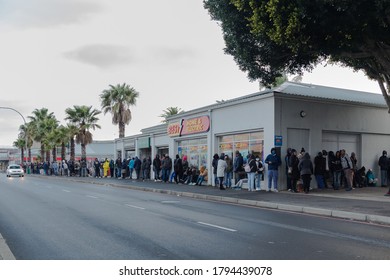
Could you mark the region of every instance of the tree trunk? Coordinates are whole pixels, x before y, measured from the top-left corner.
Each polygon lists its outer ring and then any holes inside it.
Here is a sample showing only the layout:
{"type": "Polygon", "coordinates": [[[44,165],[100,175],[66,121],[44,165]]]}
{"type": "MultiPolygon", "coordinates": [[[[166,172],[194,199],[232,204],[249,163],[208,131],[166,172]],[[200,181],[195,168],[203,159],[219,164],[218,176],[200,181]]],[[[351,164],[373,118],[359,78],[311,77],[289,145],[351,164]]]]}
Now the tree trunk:
{"type": "Polygon", "coordinates": [[[66,152],[66,147],[64,141],[61,145],[61,160],[65,160],[66,152]]]}
{"type": "Polygon", "coordinates": [[[49,162],[50,162],[50,150],[47,150],[46,153],[46,161],[49,162]]]}
{"type": "Polygon", "coordinates": [[[119,138],[124,138],[125,136],[125,124],[123,122],[119,122],[119,138]]]}
{"type": "Polygon", "coordinates": [[[41,161],[44,161],[45,148],[43,143],[41,143],[41,148],[40,153],[41,157],[41,161]]]}
{"type": "Polygon", "coordinates": [[[57,149],[55,145],[52,150],[52,155],[53,161],[57,161],[57,149]]]}
{"type": "Polygon", "coordinates": [[[86,160],[86,144],[81,143],[81,156],[82,154],[81,158],[86,160]]]}
{"type": "Polygon", "coordinates": [[[32,162],[31,153],[31,147],[29,147],[28,150],[28,158],[29,162],[32,162]]]}
{"type": "Polygon", "coordinates": [[[21,162],[22,166],[24,162],[24,149],[25,148],[21,147],[21,162]]]}
{"type": "Polygon", "coordinates": [[[70,141],[70,160],[75,161],[75,142],[73,138],[71,138],[70,141]]]}

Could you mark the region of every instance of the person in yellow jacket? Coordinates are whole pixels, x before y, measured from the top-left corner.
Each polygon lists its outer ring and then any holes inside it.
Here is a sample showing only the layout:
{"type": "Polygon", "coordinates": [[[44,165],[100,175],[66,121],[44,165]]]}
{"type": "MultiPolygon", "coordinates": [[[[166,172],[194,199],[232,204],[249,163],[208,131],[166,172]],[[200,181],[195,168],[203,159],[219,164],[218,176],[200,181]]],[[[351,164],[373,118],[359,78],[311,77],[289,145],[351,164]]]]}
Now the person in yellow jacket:
{"type": "Polygon", "coordinates": [[[108,176],[108,172],[110,168],[109,165],[109,161],[106,157],[104,164],[103,162],[103,167],[104,177],[107,177],[108,176]]]}

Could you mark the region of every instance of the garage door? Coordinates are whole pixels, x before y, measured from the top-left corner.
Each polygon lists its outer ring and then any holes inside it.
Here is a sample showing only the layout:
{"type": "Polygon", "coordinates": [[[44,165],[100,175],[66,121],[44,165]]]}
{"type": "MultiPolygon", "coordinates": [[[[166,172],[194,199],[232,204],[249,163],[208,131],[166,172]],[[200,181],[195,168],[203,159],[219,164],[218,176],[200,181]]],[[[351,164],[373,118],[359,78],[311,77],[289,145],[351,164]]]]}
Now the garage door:
{"type": "Polygon", "coordinates": [[[359,134],[338,133],[332,132],[323,132],[322,139],[322,148],[328,151],[335,151],[343,149],[350,155],[353,152],[360,154],[360,138],[361,138],[359,134]]]}

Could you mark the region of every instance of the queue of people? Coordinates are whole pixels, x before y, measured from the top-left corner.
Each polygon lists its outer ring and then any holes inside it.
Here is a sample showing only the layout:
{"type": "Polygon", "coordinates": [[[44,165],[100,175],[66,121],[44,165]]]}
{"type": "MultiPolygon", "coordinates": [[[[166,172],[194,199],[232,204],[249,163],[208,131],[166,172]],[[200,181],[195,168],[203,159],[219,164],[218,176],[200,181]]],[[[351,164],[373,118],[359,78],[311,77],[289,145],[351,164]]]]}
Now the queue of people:
{"type": "MultiPolygon", "coordinates": [[[[122,160],[119,158],[115,161],[111,159],[100,160],[96,158],[93,162],[83,159],[75,161],[67,160],[48,162],[34,162],[23,165],[27,173],[58,176],[70,176],[126,179],[149,180],[153,169],[154,181],[158,182],[194,185],[201,185],[208,180],[208,171],[206,165],[198,167],[189,163],[186,155],[181,157],[177,154],[174,160],[167,155],[156,155],[152,162],[151,157],[146,157],[141,160],[137,156],[132,158],[122,160]]],[[[316,155],[313,160],[303,147],[299,154],[296,149],[288,148],[285,160],[287,183],[287,190],[295,193],[300,192],[309,193],[312,188],[311,183],[313,175],[318,189],[329,189],[351,191],[356,188],[375,186],[379,183],[381,187],[388,187],[390,183],[390,159],[384,150],[378,161],[380,169],[380,182],[371,169],[366,170],[364,166],[358,168],[358,160],[354,152],[349,156],[344,149],[335,152],[323,150],[316,155]]],[[[268,165],[267,172],[268,184],[266,191],[278,192],[279,167],[283,164],[274,147],[263,162],[255,153],[250,154],[244,159],[240,152],[236,151],[233,159],[223,153],[214,155],[211,163],[213,185],[223,190],[227,188],[241,188],[245,182],[248,186],[248,191],[257,191],[261,189],[261,183],[264,179],[264,164],[268,165]],[[235,185],[232,184],[234,178],[235,185]]],[[[390,197],[390,188],[385,195],[390,197]]]]}

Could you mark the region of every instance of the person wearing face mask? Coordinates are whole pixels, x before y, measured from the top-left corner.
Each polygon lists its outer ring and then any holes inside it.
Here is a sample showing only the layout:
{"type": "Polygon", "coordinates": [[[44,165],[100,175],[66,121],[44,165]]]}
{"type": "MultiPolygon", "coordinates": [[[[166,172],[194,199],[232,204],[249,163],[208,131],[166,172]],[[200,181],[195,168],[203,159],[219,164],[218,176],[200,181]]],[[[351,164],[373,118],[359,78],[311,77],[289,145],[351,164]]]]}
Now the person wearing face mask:
{"type": "Polygon", "coordinates": [[[278,169],[281,164],[281,160],[279,156],[276,153],[276,149],[272,147],[271,151],[271,155],[270,153],[266,158],[265,163],[268,164],[268,174],[267,172],[268,178],[268,192],[271,191],[272,183],[273,181],[274,188],[274,192],[278,192],[278,169]]]}
{"type": "Polygon", "coordinates": [[[389,160],[387,157],[387,153],[385,150],[382,153],[382,155],[379,159],[378,164],[380,166],[381,182],[381,187],[387,187],[388,177],[389,160]]]}

